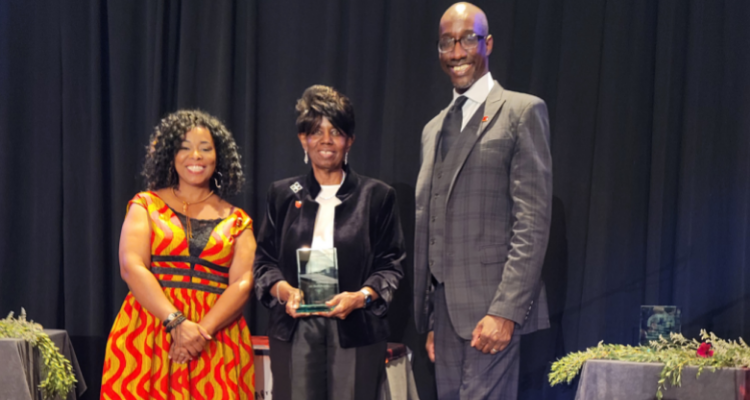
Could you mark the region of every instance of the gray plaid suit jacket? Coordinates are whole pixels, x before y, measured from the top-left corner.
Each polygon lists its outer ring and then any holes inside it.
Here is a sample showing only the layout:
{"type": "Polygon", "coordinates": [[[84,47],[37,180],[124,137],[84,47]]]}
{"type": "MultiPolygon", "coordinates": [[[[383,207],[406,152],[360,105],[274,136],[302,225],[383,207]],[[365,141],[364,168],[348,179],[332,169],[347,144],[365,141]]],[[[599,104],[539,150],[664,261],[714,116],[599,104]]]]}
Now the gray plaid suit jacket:
{"type": "MultiPolygon", "coordinates": [[[[539,98],[530,95],[504,90],[496,80],[485,103],[486,120],[480,124],[474,144],[460,153],[461,165],[454,173],[446,199],[446,225],[443,274],[448,310],[455,332],[468,341],[478,321],[488,314],[504,317],[516,322],[516,333],[524,334],[549,327],[545,288],[540,278],[549,232],[552,198],[552,181],[549,126],[546,104],[539,98]]],[[[416,189],[414,306],[417,329],[422,332],[432,329],[432,311],[431,294],[434,290],[428,263],[429,203],[435,154],[447,107],[424,127],[422,138],[422,162],[416,189]]]]}

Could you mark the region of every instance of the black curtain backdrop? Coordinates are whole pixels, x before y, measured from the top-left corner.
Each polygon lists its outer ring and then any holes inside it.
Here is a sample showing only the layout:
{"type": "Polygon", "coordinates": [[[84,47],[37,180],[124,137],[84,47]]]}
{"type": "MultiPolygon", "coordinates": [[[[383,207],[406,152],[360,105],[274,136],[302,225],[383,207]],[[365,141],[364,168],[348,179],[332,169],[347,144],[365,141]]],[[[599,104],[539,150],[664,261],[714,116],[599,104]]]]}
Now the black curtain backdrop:
{"type": "MultiPolygon", "coordinates": [[[[118,272],[117,245],[127,200],[144,187],[140,173],[148,135],[161,116],[180,108],[200,108],[220,117],[237,138],[249,180],[243,194],[231,200],[258,220],[264,211],[264,194],[271,181],[306,172],[294,127],[293,104],[306,87],[318,83],[332,85],[353,98],[357,115],[357,137],[349,161],[358,172],[384,180],[397,189],[409,251],[413,240],[414,187],[419,166],[420,136],[423,125],[450,101],[451,83],[439,68],[435,46],[439,18],[451,2],[428,0],[338,1],[116,1],[0,0],[0,314],[25,307],[30,317],[47,327],[68,329],[90,388],[84,398],[97,399],[106,337],[127,290],[118,272]]],[[[744,1],[694,0],[490,0],[476,2],[487,13],[496,45],[489,64],[494,77],[506,88],[536,94],[549,104],[555,191],[552,233],[543,274],[549,291],[553,328],[523,337],[521,399],[573,399],[574,387],[549,387],[545,376],[553,359],[599,342],[636,343],[641,304],[675,304],[682,308],[683,333],[694,338],[702,327],[730,338],[750,335],[750,57],[750,4],[744,1]]],[[[434,399],[434,374],[411,318],[411,259],[390,315],[393,341],[406,343],[414,352],[414,369],[422,399],[434,399]]],[[[245,312],[254,334],[265,334],[268,313],[252,301],[245,312]]]]}

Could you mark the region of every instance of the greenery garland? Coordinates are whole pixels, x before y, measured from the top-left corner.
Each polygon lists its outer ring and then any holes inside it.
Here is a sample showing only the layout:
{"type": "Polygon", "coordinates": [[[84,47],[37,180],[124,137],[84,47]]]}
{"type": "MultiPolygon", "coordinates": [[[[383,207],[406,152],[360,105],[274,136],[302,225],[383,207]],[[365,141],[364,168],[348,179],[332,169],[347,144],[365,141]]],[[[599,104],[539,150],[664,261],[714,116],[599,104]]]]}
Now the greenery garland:
{"type": "Polygon", "coordinates": [[[698,368],[697,378],[707,366],[712,372],[719,368],[747,368],[750,364],[750,348],[740,337],[738,341],[727,341],[719,338],[712,333],[701,330],[700,335],[703,343],[694,339],[689,340],[680,334],[671,333],[669,339],[660,336],[659,340],[653,341],[647,346],[635,346],[599,343],[597,347],[592,347],[582,352],[574,352],[554,362],[549,375],[549,381],[552,386],[564,382],[570,384],[580,371],[585,361],[592,359],[598,359],[640,362],[663,363],[664,367],[660,374],[656,396],[659,400],[663,398],[663,391],[667,389],[667,385],[681,386],[681,375],[685,366],[693,366],[698,368]]]}
{"type": "Polygon", "coordinates": [[[41,325],[27,320],[25,311],[22,307],[19,318],[13,318],[14,313],[10,312],[6,319],[0,319],[0,338],[12,338],[24,340],[39,350],[44,364],[40,375],[44,378],[39,385],[43,398],[48,399],[58,396],[65,398],[77,381],[74,376],[70,361],[64,357],[46,333],[44,333],[41,325]]]}

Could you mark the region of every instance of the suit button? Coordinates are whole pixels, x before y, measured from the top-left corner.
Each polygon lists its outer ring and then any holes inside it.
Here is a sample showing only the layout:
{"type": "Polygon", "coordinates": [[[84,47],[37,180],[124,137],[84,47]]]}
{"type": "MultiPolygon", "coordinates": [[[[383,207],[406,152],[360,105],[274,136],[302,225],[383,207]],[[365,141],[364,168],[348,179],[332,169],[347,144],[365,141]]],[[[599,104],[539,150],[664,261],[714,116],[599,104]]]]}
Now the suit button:
{"type": "Polygon", "coordinates": [[[432,246],[433,245],[435,244],[435,239],[434,238],[432,239],[431,240],[430,242],[432,246]]]}
{"type": "Polygon", "coordinates": [[[440,178],[442,177],[442,173],[439,173],[437,177],[440,178]]]}
{"type": "Polygon", "coordinates": [[[432,222],[435,222],[436,221],[436,217],[434,216],[432,216],[431,219],[432,222]]]}
{"type": "Polygon", "coordinates": [[[434,196],[435,198],[439,197],[439,193],[435,193],[434,196]]]}
{"type": "Polygon", "coordinates": [[[433,266],[434,264],[434,260],[430,260],[429,263],[430,266],[433,266]]]}
{"type": "Polygon", "coordinates": [[[533,305],[534,301],[533,300],[529,303],[532,305],[533,305]]]}

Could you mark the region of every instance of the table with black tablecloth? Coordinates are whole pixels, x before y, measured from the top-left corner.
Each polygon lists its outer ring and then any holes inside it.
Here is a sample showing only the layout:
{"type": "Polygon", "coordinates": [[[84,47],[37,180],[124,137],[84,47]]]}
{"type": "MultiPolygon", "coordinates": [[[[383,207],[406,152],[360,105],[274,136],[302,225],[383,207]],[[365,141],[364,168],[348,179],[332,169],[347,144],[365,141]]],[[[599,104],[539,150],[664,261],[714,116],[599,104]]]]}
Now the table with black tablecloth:
{"type": "MultiPolygon", "coordinates": [[[[0,339],[0,389],[0,400],[36,400],[40,398],[38,386],[42,379],[41,372],[43,362],[40,352],[22,339],[0,339]]],[[[75,400],[85,392],[87,388],[67,332],[63,330],[52,330],[45,329],[44,331],[67,359],[71,361],[74,374],[78,382],[75,388],[67,395],[66,400],[75,400]]]]}
{"type": "MultiPolygon", "coordinates": [[[[660,363],[642,363],[602,360],[589,360],[584,363],[575,400],[655,400],[659,377],[664,365],[660,363]]],[[[750,400],[750,370],[733,368],[719,369],[713,371],[706,367],[697,378],[698,367],[686,367],[682,373],[682,384],[678,387],[669,387],[664,393],[663,400],[750,400]]]]}

